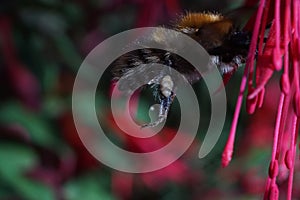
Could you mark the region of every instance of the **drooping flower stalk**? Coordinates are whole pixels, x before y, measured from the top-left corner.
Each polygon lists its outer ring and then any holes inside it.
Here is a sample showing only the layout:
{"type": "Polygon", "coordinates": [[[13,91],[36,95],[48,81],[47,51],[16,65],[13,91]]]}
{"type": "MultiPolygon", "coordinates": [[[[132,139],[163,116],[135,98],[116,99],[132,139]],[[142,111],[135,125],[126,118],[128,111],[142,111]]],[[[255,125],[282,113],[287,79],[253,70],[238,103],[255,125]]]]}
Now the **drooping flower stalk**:
{"type": "Polygon", "coordinates": [[[225,167],[228,165],[232,158],[234,142],[237,124],[243,99],[243,96],[246,88],[247,80],[249,79],[247,79],[251,66],[253,66],[256,48],[256,44],[258,37],[259,28],[264,6],[265,0],[262,0],[261,4],[259,7],[256,19],[256,23],[254,23],[258,25],[254,27],[252,38],[252,42],[251,42],[247,61],[241,83],[240,89],[240,93],[239,93],[233,120],[229,135],[229,138],[226,144],[222,157],[222,166],[225,167]]]}
{"type": "Polygon", "coordinates": [[[228,140],[225,147],[222,158],[222,166],[224,167],[228,165],[232,157],[236,128],[244,94],[247,86],[248,90],[246,101],[246,109],[249,114],[254,113],[256,109],[262,107],[265,91],[265,87],[269,80],[272,76],[274,71],[281,71],[282,75],[279,83],[281,90],[280,98],[277,110],[276,123],[274,127],[272,156],[269,168],[269,172],[264,199],[279,199],[279,191],[276,180],[279,173],[279,169],[282,164],[289,170],[287,199],[292,199],[292,191],[294,168],[295,159],[296,155],[297,139],[299,128],[300,106],[299,73],[300,45],[299,38],[299,9],[300,9],[298,0],[261,0],[258,9],[252,35],[252,39],[249,50],[247,61],[242,79],[234,116],[228,140]],[[266,31],[269,19],[272,19],[270,28],[268,34],[266,31]],[[284,144],[288,142],[289,146],[288,151],[284,144]],[[284,138],[289,138],[290,141],[284,141],[284,138]]]}

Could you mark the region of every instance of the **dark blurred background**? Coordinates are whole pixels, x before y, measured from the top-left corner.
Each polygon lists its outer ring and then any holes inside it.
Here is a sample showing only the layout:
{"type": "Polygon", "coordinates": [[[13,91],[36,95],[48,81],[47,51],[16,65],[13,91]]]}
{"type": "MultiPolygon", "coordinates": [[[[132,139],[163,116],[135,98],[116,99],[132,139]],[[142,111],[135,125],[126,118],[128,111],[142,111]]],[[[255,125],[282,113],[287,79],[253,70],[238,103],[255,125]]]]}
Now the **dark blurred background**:
{"type": "MultiPolygon", "coordinates": [[[[238,71],[226,87],[228,99],[228,113],[224,131],[215,148],[206,159],[198,159],[197,155],[203,137],[202,132],[207,126],[208,117],[203,117],[197,138],[182,158],[162,170],[145,174],[129,174],[116,171],[104,166],[90,155],[80,141],[73,123],[71,104],[72,87],[78,69],[85,56],[98,44],[105,39],[122,31],[138,27],[168,24],[184,11],[203,11],[226,12],[242,5],[244,1],[192,0],[188,1],[178,0],[76,0],[72,1],[60,0],[1,0],[0,6],[0,200],[46,200],[59,199],[74,200],[85,199],[89,200],[110,199],[161,199],[165,200],[188,199],[257,199],[263,194],[272,141],[273,119],[276,113],[276,103],[271,97],[279,91],[278,85],[270,84],[264,109],[250,117],[243,111],[238,128],[238,133],[233,162],[225,169],[221,168],[221,156],[228,134],[238,92],[242,70],[238,71]]],[[[119,133],[111,118],[111,114],[107,111],[106,126],[110,127],[112,138],[120,142],[122,147],[136,151],[143,151],[156,147],[170,141],[176,131],[172,125],[160,136],[154,140],[146,141],[134,140],[119,133]]],[[[202,98],[207,91],[204,83],[199,82],[194,87],[200,100],[201,112],[208,113],[209,99],[202,98]]],[[[138,103],[140,117],[148,114],[148,108],[144,105],[150,105],[147,98],[143,98],[138,103]]],[[[106,105],[109,99],[104,93],[96,96],[101,104],[106,105]]],[[[179,116],[177,112],[171,111],[172,116],[170,120],[179,116]]]]}

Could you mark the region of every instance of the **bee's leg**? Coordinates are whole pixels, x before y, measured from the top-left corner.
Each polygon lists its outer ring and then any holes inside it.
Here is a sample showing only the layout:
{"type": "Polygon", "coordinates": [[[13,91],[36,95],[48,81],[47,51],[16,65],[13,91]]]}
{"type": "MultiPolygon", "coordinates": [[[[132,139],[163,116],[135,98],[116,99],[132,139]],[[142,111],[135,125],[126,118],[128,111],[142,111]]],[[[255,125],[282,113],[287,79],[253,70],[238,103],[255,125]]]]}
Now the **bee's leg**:
{"type": "Polygon", "coordinates": [[[231,62],[229,63],[225,63],[221,62],[219,67],[222,75],[223,75],[223,84],[226,85],[231,78],[234,73],[235,72],[236,72],[238,68],[242,66],[245,62],[245,59],[243,57],[239,56],[235,56],[231,62]]]}
{"type": "Polygon", "coordinates": [[[170,107],[174,99],[175,95],[172,91],[172,94],[170,96],[166,97],[162,95],[161,94],[159,98],[160,104],[160,108],[158,118],[157,120],[148,124],[142,125],[142,128],[149,127],[154,127],[158,125],[163,122],[163,121],[167,119],[167,116],[170,109],[170,107]]]}
{"type": "Polygon", "coordinates": [[[224,86],[227,85],[227,84],[231,78],[234,73],[237,69],[236,67],[228,64],[221,64],[221,67],[220,67],[222,75],[223,75],[223,84],[224,86]]]}
{"type": "Polygon", "coordinates": [[[149,123],[151,124],[144,125],[141,127],[152,127],[156,126],[161,123],[166,119],[171,105],[175,96],[174,91],[173,93],[174,85],[174,84],[171,76],[167,75],[165,75],[162,79],[159,86],[160,86],[158,90],[158,87],[156,87],[156,92],[153,94],[158,97],[160,102],[160,109],[158,119],[154,122],[149,123]]]}

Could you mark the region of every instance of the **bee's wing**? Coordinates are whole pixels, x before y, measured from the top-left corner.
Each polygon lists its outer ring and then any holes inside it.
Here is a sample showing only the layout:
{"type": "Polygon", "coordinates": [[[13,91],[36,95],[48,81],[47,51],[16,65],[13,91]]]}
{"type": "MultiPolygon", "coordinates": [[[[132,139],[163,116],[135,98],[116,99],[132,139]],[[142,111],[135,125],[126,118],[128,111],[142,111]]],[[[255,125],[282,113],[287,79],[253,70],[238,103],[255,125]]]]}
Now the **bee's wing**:
{"type": "Polygon", "coordinates": [[[126,93],[130,93],[141,87],[146,84],[159,84],[161,79],[164,75],[162,73],[158,74],[157,71],[152,70],[152,66],[150,66],[155,64],[156,63],[150,64],[145,64],[143,63],[136,67],[131,68],[126,71],[118,80],[119,87],[117,88],[121,91],[126,93]]]}
{"type": "Polygon", "coordinates": [[[177,71],[183,76],[184,76],[185,80],[189,82],[191,84],[193,84],[199,81],[201,78],[200,72],[193,66],[188,62],[179,56],[172,54],[172,68],[173,68],[177,71]]]}

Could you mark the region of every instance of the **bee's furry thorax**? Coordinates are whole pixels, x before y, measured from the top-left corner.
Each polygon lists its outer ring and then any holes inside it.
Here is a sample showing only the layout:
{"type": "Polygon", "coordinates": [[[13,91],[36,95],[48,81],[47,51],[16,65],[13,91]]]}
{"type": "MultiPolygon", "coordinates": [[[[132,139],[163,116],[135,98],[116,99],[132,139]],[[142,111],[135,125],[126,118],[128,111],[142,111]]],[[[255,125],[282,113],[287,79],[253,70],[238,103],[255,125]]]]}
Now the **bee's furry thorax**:
{"type": "Polygon", "coordinates": [[[234,30],[233,22],[229,19],[220,14],[208,13],[210,12],[204,13],[195,13],[189,12],[179,18],[174,26],[175,29],[186,34],[187,34],[201,44],[205,49],[209,51],[211,49],[218,47],[222,45],[224,40],[228,38],[228,37],[234,30]]]}

